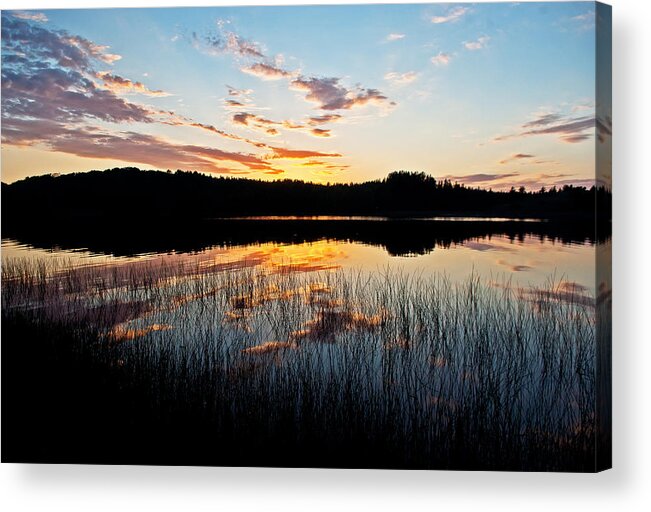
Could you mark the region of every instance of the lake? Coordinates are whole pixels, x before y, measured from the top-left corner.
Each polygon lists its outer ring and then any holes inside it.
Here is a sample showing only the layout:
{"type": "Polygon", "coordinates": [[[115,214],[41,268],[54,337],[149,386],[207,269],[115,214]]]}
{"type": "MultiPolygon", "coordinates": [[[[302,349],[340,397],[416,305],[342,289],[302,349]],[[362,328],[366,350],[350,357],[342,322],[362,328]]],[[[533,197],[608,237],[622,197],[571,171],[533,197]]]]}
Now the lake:
{"type": "Polygon", "coordinates": [[[100,265],[124,266],[137,262],[162,262],[195,261],[202,265],[229,266],[240,264],[277,271],[318,272],[338,269],[379,272],[388,268],[423,275],[445,273],[454,281],[462,280],[473,273],[491,282],[509,280],[520,286],[544,286],[551,281],[572,285],[590,295],[595,293],[596,244],[592,233],[583,227],[561,230],[558,225],[547,226],[538,220],[443,218],[393,220],[384,218],[330,217],[256,217],[216,221],[217,234],[212,238],[203,232],[194,245],[184,239],[177,242],[147,242],[145,236],[129,234],[125,240],[111,233],[106,240],[97,240],[97,233],[66,237],[2,238],[2,259],[21,258],[67,261],[71,266],[100,265]]]}
{"type": "MultiPolygon", "coordinates": [[[[595,377],[599,326],[597,308],[611,300],[608,276],[595,284],[597,258],[607,257],[610,241],[585,225],[509,219],[263,218],[217,219],[199,225],[160,225],[149,228],[120,226],[94,231],[67,229],[2,239],[3,315],[13,323],[28,317],[30,326],[47,326],[48,337],[62,331],[72,355],[56,361],[72,375],[79,371],[71,361],[82,360],[101,378],[100,394],[107,397],[91,416],[114,436],[126,425],[182,435],[185,441],[162,459],[184,464],[316,465],[335,466],[586,470],[594,463],[595,377]]],[[[91,460],[155,461],[160,448],[144,441],[136,444],[125,435],[92,453],[91,460]]]]}

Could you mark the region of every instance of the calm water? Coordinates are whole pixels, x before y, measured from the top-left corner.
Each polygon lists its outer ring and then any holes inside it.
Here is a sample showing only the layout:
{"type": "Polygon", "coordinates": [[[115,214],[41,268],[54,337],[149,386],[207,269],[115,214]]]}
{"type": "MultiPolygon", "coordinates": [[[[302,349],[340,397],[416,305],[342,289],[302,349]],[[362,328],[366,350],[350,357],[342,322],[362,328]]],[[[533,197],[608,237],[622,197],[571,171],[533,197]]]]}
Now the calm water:
{"type": "MultiPolygon", "coordinates": [[[[275,432],[281,422],[323,429],[319,435],[338,435],[326,429],[345,412],[382,436],[386,425],[408,434],[409,447],[417,435],[418,452],[445,459],[456,449],[449,443],[461,422],[467,430],[465,445],[480,451],[482,460],[501,460],[505,453],[537,453],[536,460],[553,462],[560,468],[589,467],[593,460],[595,408],[595,365],[599,340],[610,331],[596,328],[598,305],[609,303],[609,275],[595,287],[596,262],[608,263],[609,241],[597,244],[588,230],[534,222],[443,220],[395,221],[327,218],[287,220],[253,219],[209,224],[200,237],[172,231],[161,240],[142,231],[131,234],[43,234],[2,240],[3,313],[20,312],[42,324],[69,325],[71,332],[94,332],[84,344],[126,388],[165,384],[155,402],[175,410],[188,398],[170,404],[169,397],[200,396],[198,410],[227,408],[242,429],[250,427],[249,421],[275,432]],[[277,421],[278,404],[290,404],[287,418],[277,421]],[[250,420],[250,411],[260,411],[260,418],[250,420]],[[494,429],[486,440],[482,437],[487,426],[494,429]],[[315,425],[307,420],[316,414],[320,418],[315,425]],[[315,413],[308,404],[320,404],[315,413]]],[[[152,408],[148,393],[134,411],[152,408]]]]}
{"type": "MultiPolygon", "coordinates": [[[[595,295],[595,268],[597,244],[587,239],[564,240],[539,233],[497,234],[492,233],[455,240],[451,237],[419,243],[420,234],[395,243],[395,235],[387,235],[386,239],[356,233],[352,235],[347,234],[308,241],[286,242],[287,236],[279,236],[280,241],[268,241],[272,234],[255,241],[255,233],[241,241],[230,241],[187,251],[170,249],[115,256],[109,251],[88,250],[82,243],[73,248],[69,243],[63,248],[54,243],[41,243],[38,248],[28,242],[11,239],[2,239],[2,261],[23,258],[53,260],[72,266],[104,265],[124,267],[145,261],[157,263],[194,262],[211,269],[258,268],[275,272],[328,272],[340,269],[367,272],[399,271],[424,276],[443,273],[453,282],[466,279],[471,274],[477,275],[487,282],[501,283],[507,280],[517,287],[541,287],[554,282],[591,296],[595,295]]],[[[450,225],[462,222],[463,218],[445,223],[450,225]]],[[[291,226],[291,222],[279,221],[285,225],[291,226]]]]}

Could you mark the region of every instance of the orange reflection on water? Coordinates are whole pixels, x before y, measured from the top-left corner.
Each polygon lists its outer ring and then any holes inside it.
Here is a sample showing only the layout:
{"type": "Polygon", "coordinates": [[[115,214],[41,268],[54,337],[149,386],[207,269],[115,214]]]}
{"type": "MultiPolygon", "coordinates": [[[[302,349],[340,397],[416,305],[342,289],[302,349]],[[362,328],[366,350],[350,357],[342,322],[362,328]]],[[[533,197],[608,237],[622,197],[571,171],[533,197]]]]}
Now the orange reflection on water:
{"type": "Polygon", "coordinates": [[[203,270],[214,271],[237,270],[254,267],[262,267],[278,273],[322,271],[339,269],[348,256],[344,248],[344,243],[323,240],[314,243],[292,244],[284,244],[280,245],[269,243],[253,247],[236,247],[225,250],[221,248],[209,250],[199,256],[199,265],[203,270]]]}
{"type": "Polygon", "coordinates": [[[134,339],[142,337],[152,332],[169,330],[174,328],[173,326],[166,324],[155,324],[141,328],[128,328],[123,324],[119,324],[112,329],[108,334],[108,338],[111,342],[116,343],[134,340],[134,339]]]}

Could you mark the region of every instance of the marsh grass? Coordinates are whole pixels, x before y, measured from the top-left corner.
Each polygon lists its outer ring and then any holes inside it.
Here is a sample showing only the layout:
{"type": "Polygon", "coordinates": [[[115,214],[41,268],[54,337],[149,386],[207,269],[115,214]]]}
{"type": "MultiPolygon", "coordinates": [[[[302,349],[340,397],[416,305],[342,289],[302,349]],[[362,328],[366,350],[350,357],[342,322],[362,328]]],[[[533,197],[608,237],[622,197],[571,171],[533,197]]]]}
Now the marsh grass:
{"type": "Polygon", "coordinates": [[[2,267],[3,395],[3,459],[42,462],[179,464],[594,471],[595,417],[595,300],[554,281],[544,288],[522,290],[507,281],[496,285],[471,274],[463,283],[453,283],[443,274],[428,277],[389,270],[374,273],[333,271],[319,273],[253,268],[212,268],[197,263],[146,263],[77,267],[45,261],[8,260],[2,267]]]}

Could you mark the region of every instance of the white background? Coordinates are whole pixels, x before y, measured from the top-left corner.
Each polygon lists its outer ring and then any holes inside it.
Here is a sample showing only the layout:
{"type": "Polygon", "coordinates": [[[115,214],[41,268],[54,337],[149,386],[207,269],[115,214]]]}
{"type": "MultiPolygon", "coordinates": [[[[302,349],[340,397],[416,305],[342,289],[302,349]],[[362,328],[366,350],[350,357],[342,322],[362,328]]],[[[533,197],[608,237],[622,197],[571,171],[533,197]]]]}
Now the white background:
{"type": "MultiPolygon", "coordinates": [[[[651,149],[650,111],[651,3],[647,0],[613,0],[614,157],[614,415],[614,469],[597,475],[394,471],[251,469],[229,468],[19,465],[0,465],[0,509],[5,510],[73,511],[188,510],[239,510],[326,511],[347,510],[400,511],[436,508],[455,510],[544,511],[585,510],[598,511],[651,510],[651,396],[651,350],[649,293],[651,252],[649,247],[651,191],[649,156],[651,149]]],[[[42,9],[50,7],[116,7],[241,4],[236,0],[90,0],[16,1],[0,0],[1,9],[42,9]]],[[[283,0],[284,5],[306,2],[283,0]]]]}

